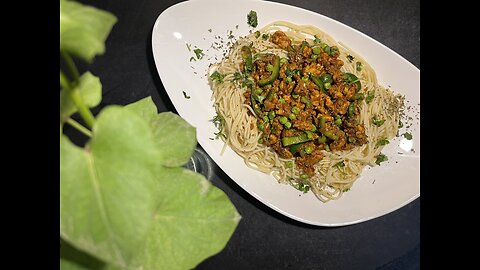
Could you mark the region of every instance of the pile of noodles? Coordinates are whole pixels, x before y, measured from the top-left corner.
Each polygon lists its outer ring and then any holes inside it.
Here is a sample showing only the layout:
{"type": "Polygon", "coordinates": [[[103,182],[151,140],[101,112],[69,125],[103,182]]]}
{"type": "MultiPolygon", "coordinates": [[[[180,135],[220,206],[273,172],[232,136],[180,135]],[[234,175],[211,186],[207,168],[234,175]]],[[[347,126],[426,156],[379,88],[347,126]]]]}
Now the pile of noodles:
{"type": "Polygon", "coordinates": [[[365,95],[375,93],[372,102],[361,101],[359,120],[364,125],[368,143],[350,150],[340,151],[323,151],[324,157],[320,162],[315,165],[315,175],[307,179],[300,179],[301,172],[296,168],[294,159],[283,159],[271,148],[257,142],[262,134],[258,129],[255,116],[252,108],[244,103],[245,99],[244,94],[247,88],[234,80],[234,73],[242,72],[240,65],[243,60],[241,49],[244,45],[251,46],[254,51],[264,53],[272,53],[287,59],[287,52],[269,41],[258,37],[254,32],[239,39],[222,61],[211,66],[209,71],[210,75],[215,71],[225,75],[222,83],[209,80],[213,93],[212,97],[218,115],[222,118],[222,130],[225,135],[224,140],[226,144],[238,154],[243,157],[247,166],[266,173],[270,173],[281,183],[295,185],[307,181],[312,192],[323,202],[340,198],[345,191],[349,189],[359,176],[366,165],[373,165],[384,146],[376,143],[382,139],[392,139],[397,134],[399,119],[399,109],[402,105],[403,101],[400,96],[378,84],[374,70],[362,57],[332,38],[328,34],[313,26],[297,25],[283,21],[277,21],[266,26],[259,30],[261,34],[267,33],[271,34],[278,30],[282,30],[292,40],[292,44],[298,44],[305,40],[312,42],[315,36],[330,46],[337,46],[340,52],[339,59],[345,62],[342,71],[354,74],[360,79],[362,87],[361,93],[365,95]],[[374,125],[370,119],[375,116],[386,121],[380,126],[374,125]],[[361,70],[357,71],[355,64],[359,60],[362,64],[361,70]],[[348,55],[353,56],[356,61],[349,61],[348,55]],[[345,166],[341,167],[335,165],[342,161],[345,166]]]}

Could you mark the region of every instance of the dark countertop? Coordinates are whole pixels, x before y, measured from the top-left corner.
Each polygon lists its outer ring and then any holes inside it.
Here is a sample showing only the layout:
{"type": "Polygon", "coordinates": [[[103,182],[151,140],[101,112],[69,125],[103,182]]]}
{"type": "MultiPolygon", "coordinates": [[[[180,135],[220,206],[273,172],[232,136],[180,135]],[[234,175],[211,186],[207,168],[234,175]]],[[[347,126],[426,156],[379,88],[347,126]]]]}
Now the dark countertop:
{"type": "MultiPolygon", "coordinates": [[[[420,269],[420,198],[396,211],[378,218],[358,224],[348,226],[332,228],[312,226],[300,223],[285,217],[265,206],[239,187],[222,171],[215,165],[212,182],[226,193],[242,216],[237,228],[224,250],[201,263],[196,269],[379,269],[420,269]]],[[[86,68],[101,79],[103,87],[103,99],[100,107],[111,104],[128,104],[150,95],[160,111],[176,111],[169,99],[156,70],[153,59],[151,47],[151,35],[154,22],[162,11],[180,1],[143,0],[139,1],[119,0],[87,1],[80,2],[106,10],[117,16],[118,20],[106,42],[106,54],[97,57],[93,63],[86,68]]],[[[333,1],[283,0],[279,2],[311,10],[341,22],[366,34],[395,51],[419,68],[420,64],[420,0],[379,0],[365,1],[339,0],[333,1]]]]}

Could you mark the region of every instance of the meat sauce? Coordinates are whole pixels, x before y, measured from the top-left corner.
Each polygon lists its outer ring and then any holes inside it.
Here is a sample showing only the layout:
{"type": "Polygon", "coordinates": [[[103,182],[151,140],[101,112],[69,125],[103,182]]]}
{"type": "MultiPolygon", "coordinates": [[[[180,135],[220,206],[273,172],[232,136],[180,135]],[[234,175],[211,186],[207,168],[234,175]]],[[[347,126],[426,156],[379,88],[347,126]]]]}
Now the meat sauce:
{"type": "MultiPolygon", "coordinates": [[[[359,102],[364,97],[360,92],[361,84],[357,77],[350,73],[341,72],[343,61],[338,59],[339,51],[336,46],[329,46],[316,40],[312,44],[306,41],[294,45],[285,33],[281,31],[277,31],[270,36],[270,41],[288,52],[288,59],[281,59],[277,56],[272,54],[264,54],[253,62],[245,60],[252,55],[246,54],[242,68],[249,71],[255,83],[245,93],[245,103],[249,105],[254,109],[258,128],[262,133],[259,142],[274,149],[279,156],[286,159],[295,158],[295,165],[307,176],[313,176],[315,164],[322,160],[323,156],[322,150],[331,151],[349,150],[367,143],[367,138],[363,124],[358,122],[359,102]]],[[[249,49],[245,48],[246,52],[253,53],[249,49]]]]}

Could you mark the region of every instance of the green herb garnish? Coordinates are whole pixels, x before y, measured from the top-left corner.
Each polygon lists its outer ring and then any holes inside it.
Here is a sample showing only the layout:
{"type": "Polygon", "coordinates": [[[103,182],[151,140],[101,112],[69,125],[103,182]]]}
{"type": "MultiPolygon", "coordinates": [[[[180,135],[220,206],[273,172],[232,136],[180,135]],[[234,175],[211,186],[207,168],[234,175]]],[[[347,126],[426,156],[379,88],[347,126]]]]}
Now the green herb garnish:
{"type": "Polygon", "coordinates": [[[197,48],[193,50],[198,60],[202,59],[202,58],[204,55],[203,50],[199,48],[197,48]]]}
{"type": "Polygon", "coordinates": [[[379,154],[377,157],[377,158],[375,162],[378,165],[380,165],[380,163],[388,160],[388,157],[387,156],[383,154],[379,154]]]}
{"type": "Polygon", "coordinates": [[[310,190],[310,186],[309,185],[302,182],[299,183],[293,186],[298,190],[304,192],[302,193],[306,193],[310,190]]]}
{"type": "Polygon", "coordinates": [[[377,147],[380,146],[384,145],[389,144],[389,140],[385,138],[378,140],[376,144],[377,147]]]}
{"type": "Polygon", "coordinates": [[[223,78],[224,80],[225,75],[222,74],[217,71],[213,72],[210,76],[210,77],[213,81],[217,81],[219,83],[223,83],[223,78]]]}
{"type": "Polygon", "coordinates": [[[339,162],[332,166],[333,167],[337,167],[335,168],[340,169],[344,167],[345,167],[345,165],[344,161],[341,161],[339,162]]]}
{"type": "Polygon", "coordinates": [[[257,15],[256,11],[251,10],[247,15],[247,24],[251,26],[252,27],[257,27],[258,24],[257,15]]]}
{"type": "Polygon", "coordinates": [[[212,120],[212,121],[217,129],[219,131],[214,133],[216,139],[220,138],[221,137],[225,139],[227,138],[225,134],[224,133],[224,129],[225,121],[223,117],[219,114],[217,114],[212,120]]]}
{"type": "Polygon", "coordinates": [[[368,104],[374,99],[375,95],[375,90],[371,90],[373,91],[368,91],[367,97],[365,99],[366,103],[368,104]]]}
{"type": "Polygon", "coordinates": [[[360,62],[356,62],[356,69],[357,71],[361,71],[362,67],[362,63],[360,62]]]}
{"type": "Polygon", "coordinates": [[[377,117],[375,114],[371,119],[371,120],[374,125],[379,126],[383,125],[383,124],[385,121],[385,119],[377,119],[377,117]]]}
{"type": "Polygon", "coordinates": [[[347,58],[350,63],[353,61],[354,57],[351,55],[347,55],[347,58]]]}
{"type": "Polygon", "coordinates": [[[402,135],[408,140],[412,140],[413,137],[411,133],[406,132],[402,135]]]}
{"type": "Polygon", "coordinates": [[[187,95],[185,91],[182,91],[184,96],[186,99],[190,99],[191,97],[187,95]]]}

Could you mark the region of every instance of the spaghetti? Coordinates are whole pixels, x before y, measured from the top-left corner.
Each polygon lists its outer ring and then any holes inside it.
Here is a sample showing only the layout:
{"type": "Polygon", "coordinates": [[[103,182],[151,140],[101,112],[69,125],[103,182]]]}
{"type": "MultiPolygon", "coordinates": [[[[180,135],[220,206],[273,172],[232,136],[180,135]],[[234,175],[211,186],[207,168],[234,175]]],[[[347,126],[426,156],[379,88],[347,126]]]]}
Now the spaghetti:
{"type": "Polygon", "coordinates": [[[280,183],[289,184],[306,193],[309,189],[323,202],[340,198],[345,191],[349,190],[366,165],[378,164],[382,149],[398,132],[399,111],[404,99],[378,84],[374,70],[363,58],[316,27],[295,24],[284,21],[277,21],[236,41],[225,58],[221,62],[211,65],[209,82],[213,91],[212,96],[226,144],[243,158],[248,167],[273,175],[280,183]]]}

